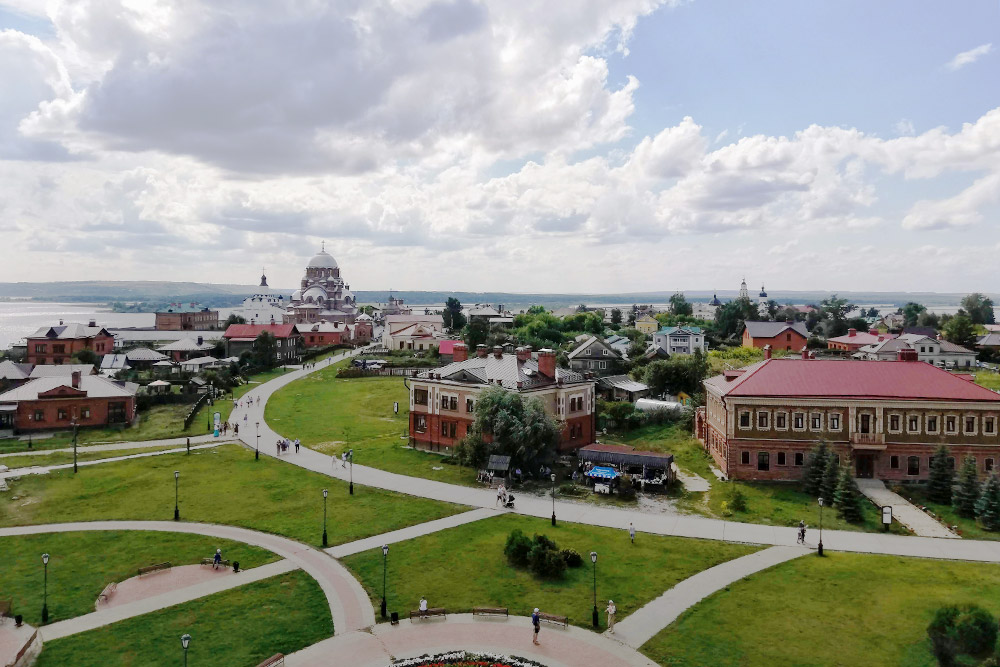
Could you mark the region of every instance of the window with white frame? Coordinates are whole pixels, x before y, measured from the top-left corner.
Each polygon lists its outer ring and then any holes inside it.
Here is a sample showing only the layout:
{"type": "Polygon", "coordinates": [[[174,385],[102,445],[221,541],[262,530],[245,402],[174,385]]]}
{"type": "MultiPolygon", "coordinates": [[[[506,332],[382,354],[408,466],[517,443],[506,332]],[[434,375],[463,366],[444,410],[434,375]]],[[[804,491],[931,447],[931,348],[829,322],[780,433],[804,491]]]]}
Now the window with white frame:
{"type": "Polygon", "coordinates": [[[958,432],[957,419],[956,415],[946,415],[944,420],[946,433],[951,434],[955,434],[958,432]]]}
{"type": "Polygon", "coordinates": [[[793,413],[793,417],[792,421],[794,430],[804,430],[805,426],[805,414],[801,412],[793,413]]]}
{"type": "Polygon", "coordinates": [[[901,415],[897,414],[890,414],[888,422],[888,429],[890,433],[898,433],[902,430],[901,427],[902,420],[901,415]]]}
{"type": "Polygon", "coordinates": [[[758,411],[757,416],[757,425],[758,429],[765,430],[769,428],[769,420],[770,414],[766,411],[758,411]]]}
{"type": "Polygon", "coordinates": [[[911,434],[919,433],[920,429],[920,420],[919,416],[915,415],[908,415],[907,418],[907,432],[911,434]]]}
{"type": "Polygon", "coordinates": [[[964,417],[964,434],[968,435],[972,435],[976,434],[977,430],[976,425],[976,417],[974,416],[968,415],[964,417]]]}
{"type": "Polygon", "coordinates": [[[822,430],[822,417],[821,413],[810,413],[810,429],[815,431],[822,430]]]}
{"type": "Polygon", "coordinates": [[[740,428],[745,429],[749,429],[751,426],[751,416],[749,411],[741,411],[739,414],[739,424],[740,428]]]}
{"type": "Polygon", "coordinates": [[[994,459],[991,457],[985,459],[984,464],[984,468],[985,472],[989,472],[993,471],[994,467],[994,459]]]}
{"type": "Polygon", "coordinates": [[[995,433],[995,417],[985,417],[983,420],[983,430],[984,434],[991,434],[995,433]]]}
{"type": "Polygon", "coordinates": [[[787,412],[776,412],[774,420],[775,428],[779,430],[787,430],[787,412]]]}
{"type": "Polygon", "coordinates": [[[833,413],[829,415],[829,429],[832,431],[837,431],[841,430],[841,415],[838,413],[833,413]]]}
{"type": "Polygon", "coordinates": [[[927,429],[927,433],[934,434],[939,433],[939,417],[936,415],[928,415],[926,419],[927,429]]]}

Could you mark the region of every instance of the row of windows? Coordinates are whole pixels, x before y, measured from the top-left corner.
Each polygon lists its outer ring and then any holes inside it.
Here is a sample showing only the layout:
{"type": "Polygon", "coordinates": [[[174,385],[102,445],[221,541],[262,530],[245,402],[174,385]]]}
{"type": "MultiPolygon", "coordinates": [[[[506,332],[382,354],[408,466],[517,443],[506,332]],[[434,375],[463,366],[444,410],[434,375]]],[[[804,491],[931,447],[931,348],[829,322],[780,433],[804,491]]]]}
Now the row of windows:
{"type": "Polygon", "coordinates": [[[912,434],[920,433],[923,424],[925,433],[932,434],[940,433],[942,426],[946,434],[958,434],[960,426],[964,435],[976,435],[981,421],[983,434],[992,435],[997,432],[996,418],[992,416],[985,416],[981,418],[975,415],[966,415],[962,416],[947,414],[943,416],[931,414],[925,415],[905,415],[905,420],[903,414],[893,413],[888,416],[888,422],[887,426],[890,433],[902,433],[902,428],[905,423],[907,433],[912,434]]]}
{"type": "MultiPolygon", "coordinates": [[[[65,421],[70,419],[68,411],[62,407],[57,410],[57,421],[65,421]]],[[[45,411],[41,409],[35,409],[33,417],[34,421],[39,422],[45,422],[45,411]]],[[[80,412],[80,418],[84,420],[89,419],[91,415],[91,411],[89,407],[83,407],[80,412]]]]}
{"type": "Polygon", "coordinates": [[[582,397],[571,397],[569,404],[569,408],[570,412],[581,411],[584,409],[583,403],[585,399],[582,397]]]}
{"type": "MultiPolygon", "coordinates": [[[[764,471],[770,470],[771,461],[770,452],[760,450],[757,454],[757,470],[764,471]]],[[[789,459],[786,452],[775,452],[776,466],[787,466],[789,459]]],[[[797,466],[804,466],[805,456],[803,452],[794,452],[792,459],[792,465],[797,466]]],[[[751,451],[741,451],[741,465],[751,465],[751,451]]]]}
{"type": "MultiPolygon", "coordinates": [[[[778,411],[773,414],[773,422],[775,430],[787,430],[790,423],[792,430],[806,431],[807,412],[792,412],[790,418],[788,412],[778,411]]],[[[824,413],[811,411],[808,415],[809,430],[823,430],[824,413]]],[[[767,430],[771,428],[771,411],[757,411],[756,427],[760,430],[767,430]]],[[[828,430],[835,431],[840,431],[842,427],[840,413],[833,413],[825,416],[828,424],[828,430]]],[[[751,429],[751,411],[741,411],[739,415],[739,428],[744,429],[751,429]]]]}

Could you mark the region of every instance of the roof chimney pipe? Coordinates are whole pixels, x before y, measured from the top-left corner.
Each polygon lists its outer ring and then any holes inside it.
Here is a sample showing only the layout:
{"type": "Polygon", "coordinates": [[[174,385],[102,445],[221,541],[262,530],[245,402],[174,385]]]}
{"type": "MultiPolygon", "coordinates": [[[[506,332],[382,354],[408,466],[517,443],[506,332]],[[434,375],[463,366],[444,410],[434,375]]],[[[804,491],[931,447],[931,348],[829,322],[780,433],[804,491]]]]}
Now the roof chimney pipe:
{"type": "Polygon", "coordinates": [[[485,344],[477,344],[476,351],[477,357],[484,358],[487,356],[487,348],[485,344]]]}
{"type": "Polygon", "coordinates": [[[855,337],[857,334],[857,329],[853,328],[849,328],[848,332],[848,336],[851,337],[855,337]]]}
{"type": "Polygon", "coordinates": [[[502,357],[503,352],[503,348],[499,345],[495,345],[493,348],[493,352],[494,356],[498,359],[502,357]]]}
{"type": "Polygon", "coordinates": [[[772,349],[770,345],[768,344],[763,347],[764,354],[765,360],[773,358],[772,357],[772,349]]]}
{"type": "Polygon", "coordinates": [[[71,384],[74,389],[79,389],[81,382],[81,377],[82,375],[80,371],[72,371],[71,376],[71,384]]]}
{"type": "Polygon", "coordinates": [[[809,352],[807,346],[803,346],[801,349],[801,358],[804,359],[809,359],[809,352]]]}

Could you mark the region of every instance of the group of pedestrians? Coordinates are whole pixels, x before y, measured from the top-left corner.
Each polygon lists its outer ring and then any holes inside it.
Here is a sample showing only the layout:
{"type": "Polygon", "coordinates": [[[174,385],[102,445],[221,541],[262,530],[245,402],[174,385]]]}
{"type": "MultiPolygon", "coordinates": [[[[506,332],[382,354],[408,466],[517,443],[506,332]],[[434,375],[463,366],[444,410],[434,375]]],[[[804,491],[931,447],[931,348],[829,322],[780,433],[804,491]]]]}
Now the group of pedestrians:
{"type": "Polygon", "coordinates": [[[287,452],[293,446],[295,453],[298,453],[300,449],[300,440],[297,438],[293,440],[282,438],[276,442],[277,454],[279,457],[283,452],[287,452]]]}
{"type": "MultiPolygon", "coordinates": [[[[531,618],[531,622],[533,627],[533,635],[532,639],[534,645],[540,645],[539,638],[541,618],[541,614],[539,608],[534,608],[531,618]]],[[[615,603],[609,599],[608,604],[605,610],[607,614],[607,624],[609,633],[614,634],[614,628],[617,609],[615,603]]]]}
{"type": "Polygon", "coordinates": [[[499,504],[503,507],[508,508],[513,508],[514,504],[514,494],[508,491],[502,483],[498,486],[497,493],[497,500],[495,504],[499,504]]]}

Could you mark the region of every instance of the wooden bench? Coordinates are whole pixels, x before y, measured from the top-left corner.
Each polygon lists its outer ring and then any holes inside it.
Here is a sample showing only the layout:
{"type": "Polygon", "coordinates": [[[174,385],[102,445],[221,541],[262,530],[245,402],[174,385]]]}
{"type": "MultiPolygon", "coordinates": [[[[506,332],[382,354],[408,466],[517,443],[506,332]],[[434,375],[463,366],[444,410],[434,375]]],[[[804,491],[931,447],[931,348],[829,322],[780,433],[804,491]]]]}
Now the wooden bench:
{"type": "MultiPolygon", "coordinates": [[[[200,561],[202,566],[215,566],[214,558],[204,558],[200,561]]],[[[219,565],[227,569],[230,565],[230,561],[225,559],[220,561],[219,565]]]]}
{"type": "Polygon", "coordinates": [[[446,617],[446,609],[442,608],[430,608],[425,611],[415,610],[411,610],[410,615],[410,619],[419,618],[424,618],[438,616],[446,617]]]}
{"type": "Polygon", "coordinates": [[[5,618],[13,616],[11,615],[12,608],[12,599],[6,599],[4,600],[0,600],[0,624],[4,621],[5,618]]]}
{"type": "Polygon", "coordinates": [[[284,665],[284,654],[278,653],[260,663],[257,667],[278,667],[284,665]]]}
{"type": "Polygon", "coordinates": [[[561,625],[568,628],[568,616],[562,616],[545,613],[539,613],[540,621],[556,625],[561,625]]]}
{"type": "Polygon", "coordinates": [[[473,616],[508,616],[508,608],[496,607],[473,607],[473,616]]]}
{"type": "Polygon", "coordinates": [[[164,562],[141,568],[138,569],[138,576],[143,576],[143,575],[171,569],[173,565],[169,562],[164,562]]]}
{"type": "Polygon", "coordinates": [[[112,582],[107,584],[99,595],[98,597],[98,601],[108,602],[109,598],[116,592],[117,582],[112,582]]]}

